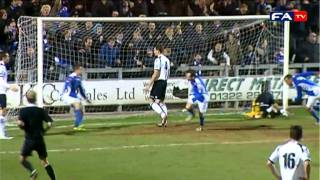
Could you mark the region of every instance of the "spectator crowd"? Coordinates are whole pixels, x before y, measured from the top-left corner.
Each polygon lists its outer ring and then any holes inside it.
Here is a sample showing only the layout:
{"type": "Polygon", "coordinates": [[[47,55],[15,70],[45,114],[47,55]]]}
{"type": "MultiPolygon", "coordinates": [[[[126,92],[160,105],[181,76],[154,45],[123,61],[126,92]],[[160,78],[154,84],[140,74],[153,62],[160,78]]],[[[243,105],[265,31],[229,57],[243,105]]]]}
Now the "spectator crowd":
{"type": "MultiPolygon", "coordinates": [[[[281,24],[276,25],[271,22],[258,23],[244,27],[242,22],[225,22],[217,21],[211,22],[177,23],[161,23],[147,22],[119,24],[115,23],[88,22],[52,23],[46,24],[44,28],[45,34],[44,40],[46,66],[52,69],[56,65],[67,66],[71,59],[91,68],[118,67],[130,68],[135,67],[152,67],[153,61],[153,48],[158,42],[165,46],[165,53],[172,61],[172,66],[177,67],[183,64],[194,65],[218,65],[223,66],[282,63],[283,59],[283,44],[277,45],[279,40],[267,35],[266,28],[281,29],[281,24]]],[[[291,62],[306,63],[319,62],[319,46],[320,42],[319,29],[319,0],[313,0],[91,0],[4,0],[0,0],[0,51],[9,52],[12,58],[8,68],[13,70],[15,57],[17,53],[19,33],[20,29],[16,26],[20,16],[65,17],[128,17],[181,16],[220,16],[243,15],[258,15],[268,14],[272,11],[288,11],[303,10],[308,12],[309,17],[307,22],[291,24],[290,57],[291,62]]],[[[27,55],[31,57],[35,56],[33,47],[27,47],[27,55]]]]}

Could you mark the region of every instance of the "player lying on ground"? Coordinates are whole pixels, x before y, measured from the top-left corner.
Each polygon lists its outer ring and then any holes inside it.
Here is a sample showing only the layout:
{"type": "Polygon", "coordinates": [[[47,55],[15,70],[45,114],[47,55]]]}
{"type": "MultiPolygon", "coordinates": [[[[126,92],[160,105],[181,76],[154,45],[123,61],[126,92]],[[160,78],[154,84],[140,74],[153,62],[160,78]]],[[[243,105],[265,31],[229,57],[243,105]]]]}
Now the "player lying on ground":
{"type": "Polygon", "coordinates": [[[12,85],[10,86],[7,82],[7,77],[8,73],[7,72],[6,65],[9,61],[10,56],[9,55],[8,53],[1,52],[0,55],[0,139],[12,139],[12,137],[10,137],[6,136],[5,129],[5,119],[7,102],[7,98],[6,94],[8,90],[10,90],[16,92],[18,91],[18,86],[16,85],[12,85]]]}
{"type": "Polygon", "coordinates": [[[85,130],[85,129],[82,124],[84,118],[81,101],[83,97],[88,103],[91,103],[87,96],[86,96],[84,88],[83,88],[81,76],[83,68],[79,65],[75,65],[74,68],[74,72],[68,76],[65,82],[62,98],[65,103],[71,106],[74,110],[75,121],[74,124],[74,130],[78,131],[82,131],[85,130]],[[79,96],[79,92],[80,94],[82,96],[79,96]]]}
{"type": "Polygon", "coordinates": [[[52,127],[52,119],[44,109],[37,107],[35,103],[36,101],[36,93],[33,91],[29,91],[26,96],[28,103],[27,107],[21,109],[19,113],[18,120],[18,126],[25,131],[25,139],[22,148],[20,158],[20,162],[24,168],[30,172],[30,176],[32,180],[37,178],[37,170],[33,168],[32,164],[26,159],[32,155],[32,150],[37,152],[42,165],[44,166],[47,173],[51,179],[51,180],[55,180],[55,175],[54,171],[52,167],[49,163],[47,157],[47,152],[44,137],[43,138],[45,131],[47,130],[52,127]],[[43,126],[43,122],[47,122],[47,128],[45,130],[43,126]]]}
{"type": "Polygon", "coordinates": [[[162,54],[163,53],[163,49],[164,48],[159,45],[154,48],[154,54],[156,58],[154,62],[154,71],[152,76],[146,88],[146,90],[150,90],[151,86],[152,88],[150,92],[150,105],[155,112],[159,114],[162,120],[160,121],[162,122],[157,125],[160,127],[166,127],[168,122],[168,115],[167,108],[164,102],[165,97],[166,93],[167,81],[169,77],[170,71],[170,61],[167,57],[162,54]]]}
{"type": "Polygon", "coordinates": [[[287,116],[286,112],[284,110],[280,109],[279,105],[275,102],[273,95],[270,91],[270,82],[268,81],[264,81],[266,82],[263,82],[261,89],[262,92],[258,96],[252,103],[252,111],[248,113],[244,114],[248,117],[253,118],[273,118],[282,114],[282,115],[287,116]]]}
{"type": "Polygon", "coordinates": [[[311,160],[309,151],[307,147],[299,143],[303,135],[302,128],[301,126],[291,126],[290,131],[290,140],[276,147],[276,148],[269,158],[267,164],[270,170],[274,177],[278,180],[310,180],[310,169],[311,171],[310,162],[311,160]],[[280,172],[280,176],[275,167],[275,163],[279,161],[280,172]]]}
{"type": "Polygon", "coordinates": [[[305,92],[308,96],[307,101],[306,108],[316,120],[318,125],[319,123],[320,125],[320,113],[319,109],[314,108],[316,101],[320,99],[320,86],[308,79],[307,78],[312,75],[316,75],[318,73],[312,72],[306,72],[298,74],[297,74],[293,76],[289,74],[284,77],[284,80],[288,86],[293,87],[295,87],[297,91],[297,97],[293,100],[296,102],[301,102],[302,98],[302,92],[305,92]]]}
{"type": "Polygon", "coordinates": [[[208,92],[206,88],[206,86],[204,82],[201,78],[200,76],[196,76],[195,71],[189,69],[186,73],[186,78],[189,82],[189,92],[188,101],[185,108],[189,114],[190,117],[194,117],[194,112],[193,105],[197,105],[198,106],[200,127],[196,129],[198,130],[196,131],[203,131],[204,121],[205,120],[204,115],[206,113],[208,106],[209,97],[208,92]]]}

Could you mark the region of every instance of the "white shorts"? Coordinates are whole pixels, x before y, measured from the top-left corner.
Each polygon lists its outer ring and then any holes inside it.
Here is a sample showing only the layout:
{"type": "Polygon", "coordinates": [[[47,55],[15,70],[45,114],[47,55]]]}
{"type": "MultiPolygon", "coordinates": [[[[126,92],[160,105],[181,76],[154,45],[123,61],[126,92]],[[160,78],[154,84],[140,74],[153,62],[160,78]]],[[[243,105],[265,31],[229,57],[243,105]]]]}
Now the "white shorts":
{"type": "Polygon", "coordinates": [[[317,102],[315,101],[320,100],[320,95],[316,96],[308,96],[307,101],[306,107],[309,108],[313,107],[313,105],[317,102]]]}
{"type": "Polygon", "coordinates": [[[62,97],[63,102],[69,105],[71,105],[75,103],[80,103],[81,102],[81,98],[76,98],[72,97],[67,94],[64,94],[62,97]]]}
{"type": "Polygon", "coordinates": [[[189,95],[188,99],[188,103],[191,104],[197,104],[199,109],[200,113],[205,113],[207,111],[208,107],[208,99],[209,99],[208,95],[204,95],[205,99],[203,102],[198,101],[194,101],[192,100],[194,97],[194,95],[189,95]]]}

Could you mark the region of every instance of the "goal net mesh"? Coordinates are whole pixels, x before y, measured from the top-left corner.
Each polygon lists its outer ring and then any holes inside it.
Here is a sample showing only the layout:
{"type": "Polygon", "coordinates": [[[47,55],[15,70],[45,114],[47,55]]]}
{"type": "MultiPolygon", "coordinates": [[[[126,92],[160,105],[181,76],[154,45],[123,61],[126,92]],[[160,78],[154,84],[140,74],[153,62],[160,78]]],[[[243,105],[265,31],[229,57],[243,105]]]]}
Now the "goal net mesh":
{"type": "MultiPolygon", "coordinates": [[[[283,24],[264,20],[223,20],[187,22],[158,22],[149,21],[137,22],[73,21],[64,21],[62,17],[59,21],[43,21],[43,75],[45,87],[51,89],[50,93],[42,92],[45,100],[44,106],[48,108],[51,113],[67,113],[69,109],[64,106],[51,106],[50,102],[59,99],[62,89],[57,89],[53,86],[45,85],[56,82],[63,82],[68,74],[72,72],[72,65],[81,64],[85,69],[84,80],[100,80],[149,78],[152,74],[154,57],[153,56],[153,48],[159,44],[165,48],[164,53],[171,61],[171,77],[182,77],[184,71],[190,68],[194,68],[205,77],[220,76],[263,75],[270,74],[268,67],[261,70],[261,66],[272,64],[279,68],[271,74],[281,74],[283,65],[283,24]]],[[[16,62],[16,81],[21,85],[32,88],[37,82],[37,18],[21,17],[18,22],[19,32],[19,47],[16,62]]],[[[117,106],[105,106],[100,104],[99,106],[87,106],[85,111],[90,112],[117,111],[117,106]]],[[[148,108],[147,102],[142,105],[124,105],[122,110],[144,110],[148,108]]],[[[21,98],[20,106],[25,105],[25,101],[21,98]]],[[[28,88],[24,88],[23,95],[28,88]]],[[[10,116],[16,112],[12,110],[10,116]]]]}

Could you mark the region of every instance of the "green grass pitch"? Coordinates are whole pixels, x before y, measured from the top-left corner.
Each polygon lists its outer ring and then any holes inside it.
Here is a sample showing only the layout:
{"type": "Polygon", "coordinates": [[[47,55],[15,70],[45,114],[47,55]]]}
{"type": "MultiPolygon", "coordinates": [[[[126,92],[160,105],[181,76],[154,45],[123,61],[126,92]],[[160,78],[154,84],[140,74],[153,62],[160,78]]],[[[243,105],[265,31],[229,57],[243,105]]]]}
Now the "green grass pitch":
{"type": "MultiPolygon", "coordinates": [[[[288,128],[295,123],[304,126],[304,138],[302,143],[308,146],[311,152],[312,162],[311,180],[319,180],[319,126],[315,126],[315,120],[301,109],[294,109],[290,118],[265,119],[261,120],[248,120],[239,114],[220,115],[215,113],[207,116],[206,131],[199,133],[194,130],[198,125],[197,118],[190,122],[183,122],[184,116],[179,113],[171,113],[169,128],[154,127],[158,119],[155,115],[144,115],[125,117],[110,116],[106,119],[86,119],[87,131],[74,133],[71,129],[72,121],[59,121],[55,123],[55,127],[49,131],[46,137],[49,159],[55,170],[58,180],[165,180],[211,180],[215,179],[224,180],[268,180],[273,179],[265,165],[268,157],[277,145],[288,139],[288,128]]],[[[19,151],[23,140],[23,132],[14,127],[10,127],[8,133],[16,138],[9,141],[0,141],[0,180],[17,180],[28,179],[28,174],[18,162],[19,151]]],[[[36,152],[30,161],[39,170],[39,180],[46,180],[48,177],[38,161],[36,152]]]]}

